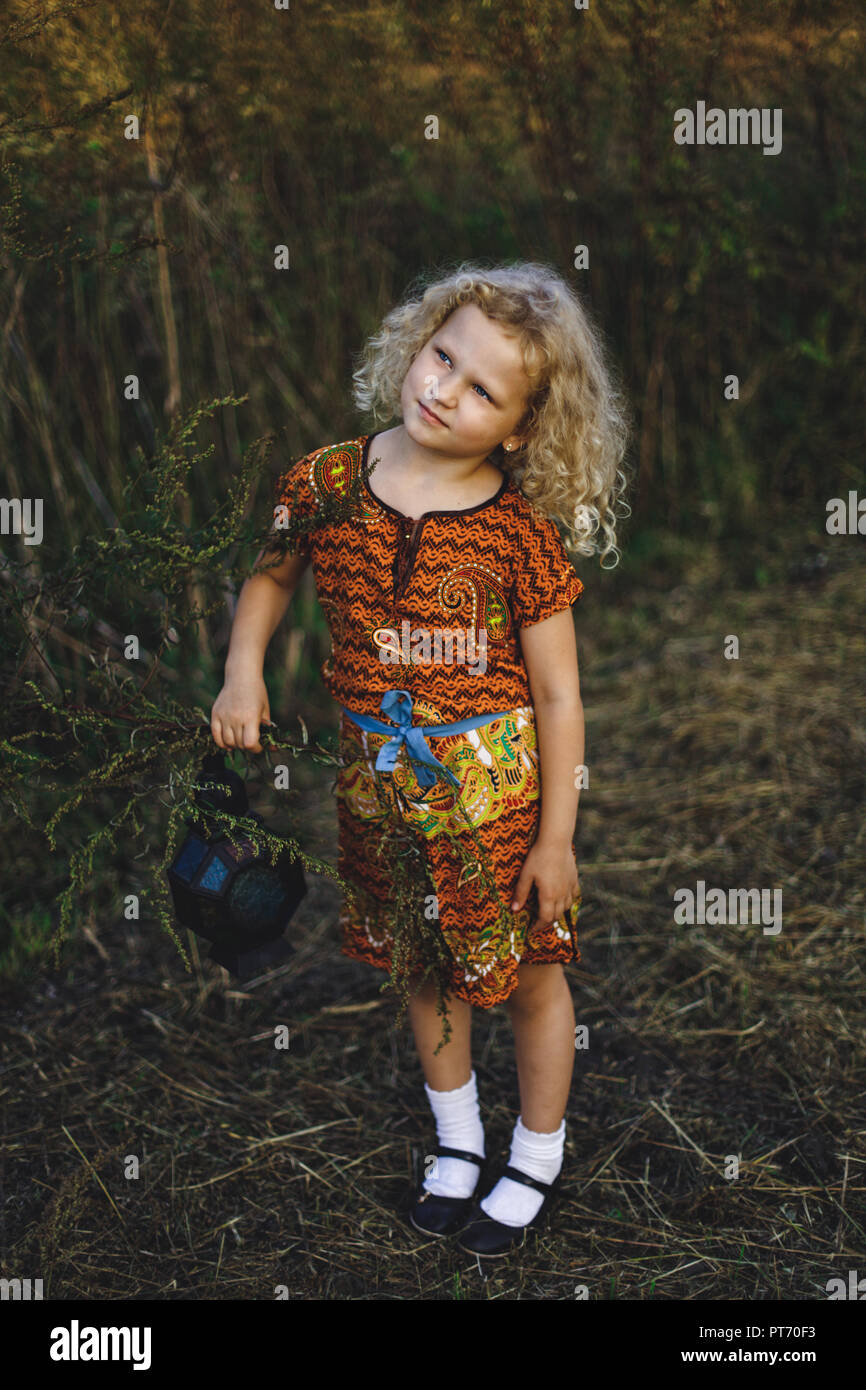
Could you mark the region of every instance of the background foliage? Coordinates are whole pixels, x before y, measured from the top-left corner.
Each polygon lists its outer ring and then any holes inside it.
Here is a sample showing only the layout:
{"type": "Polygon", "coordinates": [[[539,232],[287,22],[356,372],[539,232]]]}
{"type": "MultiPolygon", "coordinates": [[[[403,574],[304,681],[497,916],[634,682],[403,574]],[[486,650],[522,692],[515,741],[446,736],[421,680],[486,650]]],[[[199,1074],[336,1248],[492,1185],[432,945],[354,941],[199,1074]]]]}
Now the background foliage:
{"type": "MultiPolygon", "coordinates": [[[[4,534],[0,572],[4,823],[0,854],[0,971],[16,1005],[9,1047],[33,1049],[40,1122],[22,1092],[21,1128],[37,1147],[61,1094],[108,1164],[105,1126],[128,1142],[117,1038],[133,1040],[129,1090],[139,1095],[143,1014],[166,1040],[169,1072],[183,1038],[209,1078],[227,1086],[255,1009],[191,951],[192,981],[159,931],[151,893],[177,788],[205,745],[239,586],[270,518],[271,483],[302,452],[390,423],[358,419],[349,393],[353,355],[419,270],[467,258],[548,260],[571,276],[603,326],[635,407],[633,516],[624,531],[624,563],[612,574],[586,563],[579,626],[591,754],[608,788],[583,809],[584,961],[606,975],[608,998],[586,985],[583,1015],[609,1033],[581,1088],[588,1221],[593,1221],[592,1278],[618,1294],[693,1297],[814,1297],[831,1251],[846,1269],[863,1237],[862,1190],[849,1177],[858,1078],[848,1016],[861,987],[862,893],[852,867],[862,848],[863,693],[846,664],[863,646],[852,617],[864,561],[857,536],[827,542],[825,502],[863,484],[865,64],[860,6],[795,0],[610,0],[580,12],[559,1],[376,4],[136,3],[10,1],[0,19],[0,475],[4,497],[43,497],[47,530],[39,547],[4,534]],[[732,928],[718,944],[647,943],[647,920],[669,911],[671,883],[714,869],[741,883],[759,861],[797,897],[792,935],[768,963],[732,928]],[[783,110],[783,152],[675,145],[672,113],[696,104],[783,110]],[[637,1052],[649,1108],[621,1152],[603,1146],[633,1100],[604,1093],[618,1062],[637,1052]],[[721,1145],[751,1144],[758,1185],[724,1193],[701,1163],[721,1145]],[[105,1057],[106,1090],[95,1064],[79,1094],[52,1050],[70,1014],[82,1020],[80,1051],[105,1057]],[[744,630],[754,643],[749,665],[718,675],[722,634],[744,630]],[[45,953],[67,904],[78,930],[56,975],[45,953]],[[702,1162],[671,1146],[677,1123],[694,1135],[721,1114],[729,1130],[701,1137],[702,1162]],[[105,1022],[95,1041],[81,1002],[99,996],[105,1022]],[[129,891],[148,905],[140,928],[120,915],[129,891]],[[777,1104],[744,1084],[767,1066],[777,1104]],[[142,641],[139,664],[123,655],[129,631],[142,641]],[[784,1186],[785,1250],[773,1243],[784,1186]],[[586,244],[590,269],[573,270],[574,247],[586,244]],[[722,396],[727,374],[739,376],[739,401],[722,396]],[[745,1233],[733,1262],[723,1229],[745,1233]],[[290,248],[290,270],[273,268],[279,244],[290,248]],[[439,117],[440,139],[423,138],[428,115],[439,117]],[[129,115],[139,117],[140,139],[123,138],[129,115]],[[128,375],[139,377],[140,399],[124,398],[128,375]],[[650,1201],[648,1157],[662,1180],[650,1201]]],[[[264,1037],[284,1012],[300,1027],[292,1128],[342,1108],[386,1132],[405,1092],[392,1035],[362,1026],[380,979],[334,955],[335,900],[324,883],[307,903],[301,958],[286,987],[257,997],[264,1037]]],[[[70,1164],[49,1212],[22,1187],[9,1222],[66,1292],[156,1296],[175,1279],[219,1297],[223,1257],[201,1208],[192,1260],[162,1234],[163,1193],[153,1191],[152,1269],[111,1274],[111,1238],[90,1210],[81,1225],[78,1157],[64,1147],[51,1164],[70,1164]]],[[[336,722],[317,675],[328,641],[309,573],[270,649],[266,671],[274,719],[326,738],[336,722]]],[[[313,1252],[339,1229],[330,1192],[297,1242],[301,1293],[357,1296],[387,1280],[392,1296],[411,1296],[419,1265],[371,1269],[368,1241],[322,1275],[313,1252]]],[[[296,801],[279,808],[307,851],[334,860],[332,805],[320,768],[299,757],[296,801]]],[[[506,1133],[510,1058],[493,1015],[482,1020],[480,1066],[506,1133]]],[[[235,1079],[245,1112],[252,1087],[266,1129],[283,1082],[268,1061],[235,1079]]],[[[279,1182],[305,1180],[296,1142],[268,1149],[279,1182]]],[[[271,1272],[272,1226],[261,1216],[262,1262],[244,1296],[258,1297],[271,1272]]],[[[246,765],[261,810],[268,795],[268,757],[246,765]]],[[[473,1296],[438,1272],[433,1256],[424,1276],[445,1297],[473,1296]]],[[[182,1143],[195,1153],[211,1122],[190,1111],[182,1143]]],[[[162,1081],[155,1083],[152,1142],[161,1172],[162,1081]]],[[[394,1191],[405,1182],[411,1154],[395,1134],[394,1191]]],[[[308,1164],[325,1174],[348,1154],[316,1148],[308,1164]]],[[[545,1295],[560,1296],[555,1250],[545,1295]]],[[[360,1199],[351,1184],[342,1190],[352,1220],[360,1199]]],[[[22,1175],[43,1160],[22,1147],[22,1175]]]]}

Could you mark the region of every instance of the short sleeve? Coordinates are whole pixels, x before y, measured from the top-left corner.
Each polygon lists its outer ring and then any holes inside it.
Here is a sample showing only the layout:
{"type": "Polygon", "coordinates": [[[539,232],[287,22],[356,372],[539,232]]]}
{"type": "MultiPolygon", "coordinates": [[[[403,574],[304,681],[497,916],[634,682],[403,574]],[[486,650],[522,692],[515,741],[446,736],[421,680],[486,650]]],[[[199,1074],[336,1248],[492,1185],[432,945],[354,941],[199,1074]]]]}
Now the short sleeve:
{"type": "Polygon", "coordinates": [[[584,587],[567,554],[558,530],[554,523],[532,507],[519,520],[514,582],[512,588],[512,617],[516,628],[532,626],[571,606],[581,595],[584,587]]]}
{"type": "Polygon", "coordinates": [[[315,499],[309,479],[310,456],[305,456],[291,465],[281,476],[277,482],[272,506],[273,530],[275,534],[293,538],[287,542],[290,552],[310,557],[312,545],[312,520],[315,509],[315,499]],[[294,524],[309,521],[309,527],[292,536],[294,524]]]}

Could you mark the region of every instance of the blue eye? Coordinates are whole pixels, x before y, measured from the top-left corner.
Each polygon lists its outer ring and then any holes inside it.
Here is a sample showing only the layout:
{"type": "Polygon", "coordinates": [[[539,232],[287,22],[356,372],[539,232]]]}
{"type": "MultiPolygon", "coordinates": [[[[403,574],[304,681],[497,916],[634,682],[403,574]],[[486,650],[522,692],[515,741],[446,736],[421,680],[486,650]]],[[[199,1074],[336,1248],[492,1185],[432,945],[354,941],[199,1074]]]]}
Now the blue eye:
{"type": "MultiPolygon", "coordinates": [[[[448,354],[441,348],[436,348],[435,350],[440,357],[445,359],[450,363],[451,360],[448,354]]],[[[479,383],[475,383],[473,389],[477,388],[479,390],[483,392],[485,397],[492,402],[492,399],[485,388],[481,387],[479,383]]]]}

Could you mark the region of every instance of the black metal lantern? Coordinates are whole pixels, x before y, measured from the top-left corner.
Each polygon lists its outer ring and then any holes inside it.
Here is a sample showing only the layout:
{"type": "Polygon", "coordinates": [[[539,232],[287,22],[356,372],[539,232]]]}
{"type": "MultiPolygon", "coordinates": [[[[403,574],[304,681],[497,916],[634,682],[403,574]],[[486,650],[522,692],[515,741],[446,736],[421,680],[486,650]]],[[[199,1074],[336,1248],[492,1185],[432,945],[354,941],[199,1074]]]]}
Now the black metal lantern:
{"type": "MultiPolygon", "coordinates": [[[[295,950],[282,936],[286,926],[307,891],[302,865],[286,846],[273,863],[262,850],[257,851],[249,833],[239,828],[230,835],[225,831],[208,829],[205,818],[195,815],[186,819],[190,830],[167,872],[178,921],[211,943],[210,957],[242,981],[289,958],[295,950]]],[[[245,784],[239,775],[226,767],[225,755],[218,753],[204,757],[194,797],[197,806],[249,818],[263,826],[263,816],[249,810],[245,784]]]]}

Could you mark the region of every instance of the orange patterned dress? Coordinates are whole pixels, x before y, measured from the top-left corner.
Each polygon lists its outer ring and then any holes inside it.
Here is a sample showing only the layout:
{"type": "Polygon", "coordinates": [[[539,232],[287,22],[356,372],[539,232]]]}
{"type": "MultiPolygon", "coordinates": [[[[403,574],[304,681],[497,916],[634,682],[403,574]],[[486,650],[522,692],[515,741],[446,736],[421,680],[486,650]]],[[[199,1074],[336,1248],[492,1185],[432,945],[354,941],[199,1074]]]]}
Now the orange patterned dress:
{"type": "Polygon", "coordinates": [[[276,497],[292,516],[315,515],[325,497],[355,492],[360,500],[349,519],[311,527],[291,548],[309,557],[333,649],[321,670],[326,687],[342,707],[338,776],[339,873],[353,887],[340,916],[343,954],[391,972],[395,923],[388,907],[394,883],[391,862],[380,853],[385,809],[414,837],[426,864],[426,910],[447,946],[449,992],[483,1009],[504,1001],[518,985],[518,963],[580,962],[576,928],[580,900],[557,922],[529,931],[538,906],[534,890],[523,910],[511,914],[510,900],[537,830],[540,792],[537,741],[529,683],[518,632],[572,605],[583,590],[556,529],[506,476],[495,496],[469,509],[427,512],[410,519],[377,498],[365,474],[372,435],[320,448],[296,462],[280,479],[276,497]],[[498,718],[470,731],[426,738],[427,749],[450,774],[429,786],[402,744],[390,772],[377,771],[376,761],[389,733],[364,731],[345,710],[391,724],[380,708],[385,694],[396,689],[409,693],[414,724],[441,725],[496,712],[498,718]]]}

